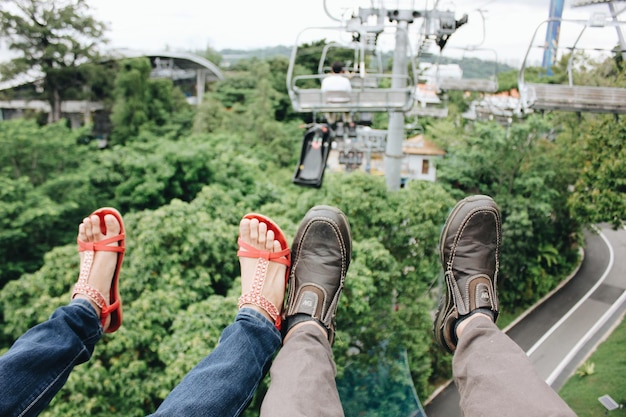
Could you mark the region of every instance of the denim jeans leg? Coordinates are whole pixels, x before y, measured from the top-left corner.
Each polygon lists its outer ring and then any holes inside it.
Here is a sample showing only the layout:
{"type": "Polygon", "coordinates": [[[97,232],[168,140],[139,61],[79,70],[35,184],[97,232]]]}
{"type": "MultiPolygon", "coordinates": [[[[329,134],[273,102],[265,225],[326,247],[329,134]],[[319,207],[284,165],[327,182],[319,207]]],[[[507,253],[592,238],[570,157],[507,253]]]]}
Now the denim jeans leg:
{"type": "Polygon", "coordinates": [[[22,335],[0,359],[0,415],[6,417],[21,416],[37,416],[50,402],[66,382],[74,366],[87,361],[91,357],[96,343],[102,336],[103,330],[96,312],[87,300],[75,299],[69,305],[58,308],[48,320],[35,326],[22,335]]]}
{"type": "Polygon", "coordinates": [[[270,321],[255,310],[242,308],[238,313],[233,324],[229,325],[223,332],[215,349],[194,367],[172,391],[152,416],[174,416],[233,417],[241,415],[249,403],[260,381],[268,370],[273,356],[281,343],[280,333],[270,321]]]}

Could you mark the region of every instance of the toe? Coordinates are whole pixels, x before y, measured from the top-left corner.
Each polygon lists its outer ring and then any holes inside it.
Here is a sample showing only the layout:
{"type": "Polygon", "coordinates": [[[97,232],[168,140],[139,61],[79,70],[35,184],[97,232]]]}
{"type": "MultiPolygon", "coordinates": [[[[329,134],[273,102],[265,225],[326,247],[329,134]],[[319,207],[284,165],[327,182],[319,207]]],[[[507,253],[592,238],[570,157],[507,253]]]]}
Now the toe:
{"type": "Polygon", "coordinates": [[[85,239],[83,239],[87,242],[92,242],[94,239],[94,232],[92,223],[92,219],[89,217],[83,220],[84,231],[85,233],[85,239]]]}
{"type": "Polygon", "coordinates": [[[78,229],[78,239],[82,241],[87,241],[88,238],[86,232],[86,228],[85,223],[80,223],[78,229]]]}
{"type": "Polygon", "coordinates": [[[121,229],[118,220],[112,214],[108,214],[104,216],[104,222],[106,226],[106,232],[105,236],[107,237],[114,236],[119,234],[121,229]]]}
{"type": "Polygon", "coordinates": [[[275,251],[274,250],[275,234],[273,230],[268,230],[267,233],[265,243],[264,250],[271,252],[275,251]]]}
{"type": "Polygon", "coordinates": [[[267,235],[268,231],[267,224],[263,222],[260,222],[258,226],[258,236],[257,240],[258,248],[261,249],[265,249],[265,247],[267,240],[267,235]]]}
{"type": "Polygon", "coordinates": [[[257,219],[251,219],[250,222],[250,233],[248,237],[249,239],[249,243],[256,245],[259,238],[259,220],[257,219]]]}
{"type": "Polygon", "coordinates": [[[273,252],[280,252],[282,250],[281,243],[277,240],[273,240],[273,252]]]}

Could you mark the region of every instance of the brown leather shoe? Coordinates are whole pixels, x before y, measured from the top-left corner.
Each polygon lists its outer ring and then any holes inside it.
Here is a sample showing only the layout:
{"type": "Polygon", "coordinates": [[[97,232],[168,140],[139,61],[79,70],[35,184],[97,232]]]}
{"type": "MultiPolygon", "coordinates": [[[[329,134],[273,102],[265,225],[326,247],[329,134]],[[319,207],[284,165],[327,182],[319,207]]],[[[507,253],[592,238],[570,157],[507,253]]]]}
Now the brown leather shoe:
{"type": "Polygon", "coordinates": [[[351,233],[349,223],[344,213],[336,208],[328,206],[316,206],[309,210],[303,219],[295,236],[291,251],[292,255],[292,264],[288,287],[288,294],[285,312],[286,318],[285,335],[295,324],[305,321],[315,320],[327,329],[329,342],[334,343],[334,318],[347,271],[351,260],[351,233]]]}
{"type": "Polygon", "coordinates": [[[495,323],[499,309],[497,294],[497,277],[499,265],[501,238],[501,218],[499,209],[491,197],[480,195],[474,195],[466,198],[457,203],[449,215],[440,236],[440,258],[445,275],[446,291],[441,300],[434,324],[434,336],[438,343],[448,351],[454,352],[457,344],[456,325],[465,318],[476,312],[481,312],[491,316],[495,323]]]}

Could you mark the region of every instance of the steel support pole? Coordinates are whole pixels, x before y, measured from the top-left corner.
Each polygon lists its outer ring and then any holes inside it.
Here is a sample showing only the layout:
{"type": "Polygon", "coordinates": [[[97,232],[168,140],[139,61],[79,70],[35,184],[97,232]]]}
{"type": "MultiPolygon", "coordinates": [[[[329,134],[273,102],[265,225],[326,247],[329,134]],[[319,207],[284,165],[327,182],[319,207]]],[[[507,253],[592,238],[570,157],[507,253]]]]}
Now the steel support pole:
{"type": "Polygon", "coordinates": [[[620,47],[621,51],[622,59],[626,61],[626,41],[625,41],[621,26],[617,23],[618,21],[618,13],[613,2],[609,2],[608,6],[611,13],[612,18],[615,23],[616,21],[616,29],[620,47]]]}
{"type": "MultiPolygon", "coordinates": [[[[404,112],[392,111],[389,115],[388,131],[386,149],[384,160],[386,182],[388,190],[396,190],[400,189],[401,177],[401,168],[403,160],[403,154],[402,147],[404,136],[404,112]]],[[[407,72],[407,51],[408,43],[407,38],[408,22],[403,20],[399,20],[395,37],[395,48],[393,57],[392,78],[392,88],[406,88],[407,72]]]]}

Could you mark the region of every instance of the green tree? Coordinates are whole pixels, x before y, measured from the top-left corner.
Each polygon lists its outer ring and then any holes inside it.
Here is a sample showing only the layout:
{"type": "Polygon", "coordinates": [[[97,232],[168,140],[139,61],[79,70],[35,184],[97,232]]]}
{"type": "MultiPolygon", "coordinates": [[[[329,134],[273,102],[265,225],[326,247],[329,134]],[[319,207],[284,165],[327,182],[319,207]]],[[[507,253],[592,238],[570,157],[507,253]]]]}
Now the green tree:
{"type": "MultiPolygon", "coordinates": [[[[181,91],[173,86],[172,80],[162,79],[151,79],[150,75],[152,67],[148,58],[143,57],[122,60],[115,81],[114,94],[114,102],[110,118],[113,126],[111,136],[113,143],[122,144],[130,140],[136,140],[144,133],[165,136],[175,139],[191,130],[194,116],[181,91]]],[[[145,137],[143,139],[151,140],[153,138],[145,137]]]]}
{"type": "Polygon", "coordinates": [[[89,156],[89,147],[82,146],[78,143],[89,134],[87,129],[70,129],[62,122],[49,125],[40,128],[33,120],[12,120],[0,123],[0,164],[5,170],[3,174],[15,178],[26,176],[33,185],[38,186],[60,174],[78,168],[89,156]]]}
{"type": "Polygon", "coordinates": [[[0,256],[5,260],[0,271],[0,286],[26,272],[33,272],[42,265],[43,255],[53,247],[68,239],[75,229],[67,220],[72,219],[78,222],[86,213],[83,204],[90,204],[93,200],[85,193],[79,198],[69,198],[80,183],[84,185],[84,176],[75,181],[68,181],[69,176],[93,160],[93,147],[80,145],[79,141],[87,132],[83,129],[71,130],[62,122],[39,127],[33,120],[13,120],[0,123],[0,180],[2,184],[0,194],[0,210],[2,227],[0,227],[0,256]]]}
{"type": "Polygon", "coordinates": [[[600,222],[609,222],[616,228],[626,223],[626,147],[624,140],[626,133],[626,124],[623,119],[617,122],[608,116],[591,122],[583,126],[584,132],[581,145],[582,151],[577,161],[580,165],[580,175],[576,181],[569,199],[572,212],[583,224],[590,224],[600,222]]]}
{"type": "Polygon", "coordinates": [[[10,78],[29,70],[42,71],[44,79],[43,85],[45,96],[51,107],[48,121],[55,122],[61,118],[61,101],[65,99],[66,92],[83,83],[87,74],[77,69],[81,64],[98,60],[98,46],[106,41],[103,36],[106,25],[89,15],[89,6],[85,0],[1,0],[0,5],[0,35],[8,41],[8,48],[20,54],[2,67],[2,76],[10,78]]]}
{"type": "Polygon", "coordinates": [[[208,43],[204,50],[197,50],[192,52],[197,55],[205,58],[209,61],[216,65],[220,65],[222,60],[222,56],[220,52],[216,50],[208,43]]]}
{"type": "Polygon", "coordinates": [[[147,85],[151,69],[151,64],[147,58],[137,58],[135,59],[126,59],[121,61],[119,71],[115,80],[114,95],[114,104],[110,118],[113,126],[111,136],[112,141],[116,143],[124,143],[128,140],[137,136],[141,127],[148,121],[148,113],[147,104],[145,100],[148,88],[147,85]]]}

